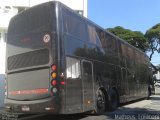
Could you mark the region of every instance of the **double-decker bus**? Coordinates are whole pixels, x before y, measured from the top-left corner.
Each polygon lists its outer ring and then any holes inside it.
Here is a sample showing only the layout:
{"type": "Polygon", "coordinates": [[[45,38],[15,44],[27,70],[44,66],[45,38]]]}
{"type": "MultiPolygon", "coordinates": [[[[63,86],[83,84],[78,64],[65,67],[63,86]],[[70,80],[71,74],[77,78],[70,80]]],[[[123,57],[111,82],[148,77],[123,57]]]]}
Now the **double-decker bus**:
{"type": "Polygon", "coordinates": [[[146,97],[150,94],[149,84],[151,79],[150,63],[148,57],[142,52],[121,39],[103,29],[94,23],[78,14],[74,11],[59,2],[48,2],[33,7],[22,12],[11,19],[8,30],[6,64],[6,83],[7,87],[6,91],[7,93],[5,101],[5,106],[6,110],[14,112],[33,113],[73,114],[94,110],[98,113],[102,113],[108,110],[115,110],[119,103],[123,103],[141,98],[146,97]]]}

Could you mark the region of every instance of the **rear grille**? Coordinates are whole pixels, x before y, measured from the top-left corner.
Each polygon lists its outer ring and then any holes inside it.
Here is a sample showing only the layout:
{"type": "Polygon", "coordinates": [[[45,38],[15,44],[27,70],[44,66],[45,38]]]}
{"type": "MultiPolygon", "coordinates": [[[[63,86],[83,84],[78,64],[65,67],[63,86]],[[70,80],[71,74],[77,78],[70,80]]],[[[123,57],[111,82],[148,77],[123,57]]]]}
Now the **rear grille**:
{"type": "Polygon", "coordinates": [[[47,49],[41,49],[43,50],[38,50],[34,51],[21,54],[20,54],[13,56],[9,57],[8,60],[8,70],[12,70],[22,68],[34,66],[47,64],[49,61],[49,50],[47,49]]]}

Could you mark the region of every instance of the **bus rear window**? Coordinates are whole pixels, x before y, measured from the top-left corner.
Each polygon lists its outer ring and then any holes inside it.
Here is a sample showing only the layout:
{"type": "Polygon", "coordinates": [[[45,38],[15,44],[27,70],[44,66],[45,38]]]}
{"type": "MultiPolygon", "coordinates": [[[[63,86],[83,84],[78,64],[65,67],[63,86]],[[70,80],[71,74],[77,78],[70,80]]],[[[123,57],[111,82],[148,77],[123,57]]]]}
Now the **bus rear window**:
{"type": "Polygon", "coordinates": [[[16,55],[9,57],[7,62],[8,66],[8,70],[12,70],[21,68],[34,66],[47,64],[49,61],[49,50],[47,49],[40,49],[42,50],[38,50],[29,52],[16,55]]]}
{"type": "MultiPolygon", "coordinates": [[[[9,36],[10,35],[18,35],[23,33],[24,34],[30,32],[36,31],[40,29],[44,29],[42,28],[46,26],[46,25],[50,23],[50,6],[47,4],[42,5],[44,6],[36,6],[33,8],[26,10],[26,11],[19,14],[11,20],[8,31],[9,36]]],[[[53,12],[52,14],[54,14],[53,12]]]]}

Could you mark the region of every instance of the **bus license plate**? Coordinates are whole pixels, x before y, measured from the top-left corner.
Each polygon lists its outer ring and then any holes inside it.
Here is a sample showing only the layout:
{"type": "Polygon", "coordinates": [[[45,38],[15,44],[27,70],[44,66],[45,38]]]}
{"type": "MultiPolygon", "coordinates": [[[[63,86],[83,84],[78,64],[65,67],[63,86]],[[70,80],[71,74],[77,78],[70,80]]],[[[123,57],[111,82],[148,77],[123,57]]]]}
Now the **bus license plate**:
{"type": "Polygon", "coordinates": [[[30,111],[30,108],[27,106],[22,106],[22,111],[30,111]]]}

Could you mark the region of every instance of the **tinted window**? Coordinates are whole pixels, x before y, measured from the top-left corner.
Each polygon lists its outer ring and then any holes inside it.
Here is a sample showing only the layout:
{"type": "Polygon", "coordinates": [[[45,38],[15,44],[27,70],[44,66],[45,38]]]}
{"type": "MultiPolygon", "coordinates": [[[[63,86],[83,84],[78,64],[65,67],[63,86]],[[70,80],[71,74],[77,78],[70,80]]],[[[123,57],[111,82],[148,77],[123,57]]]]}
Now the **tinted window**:
{"type": "Polygon", "coordinates": [[[128,59],[133,60],[134,58],[134,50],[130,47],[128,45],[127,52],[128,59]]]}
{"type": "Polygon", "coordinates": [[[88,24],[87,28],[88,32],[88,38],[89,42],[101,47],[102,47],[100,39],[98,35],[97,36],[97,32],[94,26],[88,24]]]}
{"type": "Polygon", "coordinates": [[[100,29],[96,29],[97,33],[98,36],[101,42],[102,46],[102,48],[107,48],[107,41],[105,36],[105,32],[100,29]]]}
{"type": "Polygon", "coordinates": [[[67,11],[64,11],[63,14],[63,20],[64,32],[66,32],[73,35],[74,36],[82,40],[85,40],[86,39],[85,35],[86,37],[85,30],[85,24],[83,20],[81,20],[79,16],[74,15],[71,13],[67,11]]]}
{"type": "MultiPolygon", "coordinates": [[[[27,33],[32,31],[36,31],[40,29],[44,29],[45,26],[50,23],[50,8],[49,4],[45,4],[43,5],[37,6],[27,10],[19,14],[11,20],[8,32],[9,36],[11,34],[17,35],[27,33]]],[[[54,15],[54,12],[51,14],[54,15]]]]}
{"type": "Polygon", "coordinates": [[[117,41],[115,37],[109,34],[106,34],[107,44],[108,42],[107,47],[108,50],[116,53],[117,51],[117,41]]]}
{"type": "Polygon", "coordinates": [[[127,49],[126,45],[122,43],[121,45],[122,55],[125,57],[127,57],[127,49]]]}

